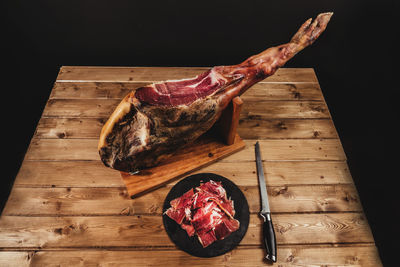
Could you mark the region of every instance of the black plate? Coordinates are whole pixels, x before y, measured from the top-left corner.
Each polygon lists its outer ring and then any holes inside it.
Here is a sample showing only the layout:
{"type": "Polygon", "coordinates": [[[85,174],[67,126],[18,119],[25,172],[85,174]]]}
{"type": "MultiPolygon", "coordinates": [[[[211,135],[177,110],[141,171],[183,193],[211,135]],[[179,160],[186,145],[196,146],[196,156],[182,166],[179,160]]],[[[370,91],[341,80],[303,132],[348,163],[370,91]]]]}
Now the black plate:
{"type": "Polygon", "coordinates": [[[240,222],[240,228],[224,239],[215,241],[214,243],[205,248],[202,247],[196,235],[189,237],[184,229],[173,220],[166,215],[163,215],[163,223],[166,231],[172,241],[182,250],[194,256],[201,257],[214,257],[224,254],[237,246],[244,236],[247,230],[249,222],[249,207],[246,198],[238,187],[231,181],[219,175],[211,173],[201,173],[199,174],[191,175],[177,183],[169,192],[164,202],[163,209],[163,214],[170,206],[170,201],[181,196],[190,189],[199,186],[201,181],[206,182],[213,180],[217,182],[221,182],[227,193],[228,199],[230,196],[234,203],[234,207],[236,212],[234,218],[240,222]]]}

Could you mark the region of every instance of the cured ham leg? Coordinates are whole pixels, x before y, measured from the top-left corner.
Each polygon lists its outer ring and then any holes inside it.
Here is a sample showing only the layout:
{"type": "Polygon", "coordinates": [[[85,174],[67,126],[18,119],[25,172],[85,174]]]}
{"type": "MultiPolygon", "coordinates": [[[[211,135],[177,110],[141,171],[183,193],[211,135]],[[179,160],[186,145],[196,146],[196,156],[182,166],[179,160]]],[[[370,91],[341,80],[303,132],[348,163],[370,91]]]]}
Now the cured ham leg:
{"type": "Polygon", "coordinates": [[[231,66],[220,66],[214,67],[193,79],[173,80],[148,85],[137,89],[128,94],[116,108],[102,129],[98,146],[101,159],[106,166],[125,172],[133,172],[156,165],[163,160],[173,155],[176,150],[184,145],[194,141],[205,132],[210,129],[233,98],[243,93],[254,84],[272,75],[297,53],[314,42],[325,29],[333,13],[321,13],[313,22],[310,18],[300,28],[289,43],[270,48],[259,54],[251,57],[240,64],[231,66]]]}

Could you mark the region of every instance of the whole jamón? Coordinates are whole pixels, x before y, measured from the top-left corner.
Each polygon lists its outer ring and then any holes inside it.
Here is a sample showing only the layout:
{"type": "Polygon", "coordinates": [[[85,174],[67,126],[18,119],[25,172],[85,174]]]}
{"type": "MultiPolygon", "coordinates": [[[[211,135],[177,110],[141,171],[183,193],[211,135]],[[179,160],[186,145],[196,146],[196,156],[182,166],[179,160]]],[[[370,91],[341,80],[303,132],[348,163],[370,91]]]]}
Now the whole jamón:
{"type": "Polygon", "coordinates": [[[333,13],[322,13],[313,21],[309,18],[292,38],[290,42],[279,46],[270,48],[259,54],[251,57],[240,64],[231,66],[220,66],[214,67],[193,79],[173,80],[147,85],[131,92],[122,100],[103,127],[100,136],[98,148],[102,162],[107,166],[125,172],[136,172],[142,169],[154,166],[173,155],[179,148],[194,141],[201,135],[210,129],[233,98],[240,95],[253,85],[273,74],[297,53],[314,42],[325,29],[333,13]]]}

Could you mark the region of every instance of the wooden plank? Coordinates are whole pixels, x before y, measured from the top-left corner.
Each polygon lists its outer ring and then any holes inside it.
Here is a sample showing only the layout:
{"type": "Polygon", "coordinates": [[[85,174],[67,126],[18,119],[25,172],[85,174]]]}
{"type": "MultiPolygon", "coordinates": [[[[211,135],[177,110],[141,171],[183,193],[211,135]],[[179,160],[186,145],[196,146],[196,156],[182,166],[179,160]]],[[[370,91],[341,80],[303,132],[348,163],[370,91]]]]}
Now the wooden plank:
{"type": "MultiPolygon", "coordinates": [[[[10,248],[19,247],[39,248],[66,247],[70,248],[77,247],[135,247],[174,246],[164,230],[161,216],[138,215],[136,216],[106,216],[84,217],[78,216],[62,217],[38,217],[4,216],[0,217],[0,248],[10,248]]],[[[282,214],[277,214],[273,216],[278,246],[283,244],[348,243],[370,243],[374,241],[365,216],[361,213],[333,213],[331,214],[282,214]]],[[[262,220],[255,214],[250,216],[249,228],[240,245],[261,245],[261,228],[262,220]]]]}
{"type": "MultiPolygon", "coordinates": [[[[325,103],[321,101],[272,101],[248,100],[243,106],[240,118],[245,119],[295,118],[330,118],[328,109],[325,103]]],[[[47,117],[74,118],[83,118],[87,117],[104,118],[108,118],[120,101],[119,99],[50,99],[47,103],[43,112],[42,116],[47,117]]]]}
{"type": "MultiPolygon", "coordinates": [[[[133,82],[129,83],[123,82],[56,82],[50,95],[50,99],[81,99],[90,98],[113,99],[111,98],[121,99],[131,91],[148,84],[149,83],[137,82],[133,82]]],[[[250,100],[258,100],[262,97],[265,100],[316,100],[323,101],[322,93],[318,83],[258,83],[254,85],[240,97],[245,101],[250,100]]]]}
{"type": "MultiPolygon", "coordinates": [[[[263,160],[279,161],[300,160],[300,161],[315,160],[347,160],[339,139],[283,139],[281,140],[260,140],[261,149],[263,153],[263,160]]],[[[97,148],[97,139],[32,139],[30,146],[25,156],[25,160],[99,160],[97,148]]],[[[246,147],[242,150],[221,160],[223,161],[232,162],[254,161],[254,148],[255,140],[244,140],[246,147]]]]}
{"type": "Polygon", "coordinates": [[[117,99],[50,99],[47,103],[43,112],[42,117],[67,117],[82,118],[87,117],[104,118],[108,118],[114,110],[121,100],[117,99]]]}
{"type": "MultiPolygon", "coordinates": [[[[328,119],[249,119],[243,120],[239,121],[237,132],[244,139],[269,139],[300,138],[305,139],[312,138],[338,138],[333,122],[328,119]]],[[[41,118],[36,130],[35,137],[40,138],[91,138],[95,139],[99,138],[100,131],[106,120],[105,118],[62,118],[49,117],[45,118],[41,118]]]]}
{"type": "MultiPolygon", "coordinates": [[[[93,67],[71,66],[62,66],[57,78],[57,82],[87,82],[91,81],[100,82],[144,82],[163,81],[165,80],[191,78],[205,71],[210,67],[127,67],[93,67]]],[[[272,76],[261,82],[289,82],[293,83],[298,82],[318,82],[315,74],[313,68],[281,68],[272,76]]]]}
{"type": "Polygon", "coordinates": [[[105,167],[99,159],[95,161],[25,161],[23,162],[14,182],[14,187],[19,186],[24,186],[28,187],[37,186],[51,187],[62,186],[69,186],[74,187],[78,186],[85,187],[123,187],[124,185],[119,172],[110,168],[105,167]]]}
{"type": "Polygon", "coordinates": [[[35,137],[40,138],[87,138],[98,139],[100,135],[101,130],[106,120],[105,118],[44,118],[42,117],[39,122],[35,133],[35,137]]]}
{"type": "Polygon", "coordinates": [[[326,119],[255,119],[247,118],[239,120],[238,133],[243,139],[298,139],[321,138],[327,139],[334,138],[339,138],[332,120],[326,119]]]}
{"type": "Polygon", "coordinates": [[[18,266],[22,267],[27,266],[25,267],[31,266],[30,261],[31,263],[31,257],[29,256],[34,254],[35,253],[24,251],[25,252],[15,251],[0,251],[0,266],[6,267],[11,266],[18,266]]]}
{"type": "MultiPolygon", "coordinates": [[[[353,182],[350,172],[346,163],[344,162],[264,162],[263,164],[267,179],[267,185],[271,186],[302,184],[344,184],[348,183],[352,184],[353,182]]],[[[253,170],[253,171],[255,175],[255,170],[253,170]]]]}
{"type": "Polygon", "coordinates": [[[147,85],[149,83],[137,82],[133,82],[129,83],[123,82],[56,82],[54,86],[50,95],[49,99],[83,99],[90,98],[111,99],[113,98],[121,100],[124,97],[131,91],[143,86],[147,85]]]}
{"type": "Polygon", "coordinates": [[[205,71],[210,68],[204,67],[131,67],[98,67],[76,66],[62,66],[59,73],[56,81],[59,82],[93,81],[100,82],[117,82],[160,81],[170,79],[180,79],[193,77],[205,71]]]}
{"type": "Polygon", "coordinates": [[[259,100],[257,101],[247,101],[243,108],[240,119],[244,120],[253,119],[260,119],[283,118],[331,118],[327,107],[325,103],[320,101],[267,101],[259,100]]]}
{"type": "MultiPolygon", "coordinates": [[[[42,215],[61,215],[65,216],[74,215],[123,215],[146,214],[161,214],[164,201],[172,186],[166,186],[142,196],[132,199],[125,188],[30,188],[14,188],[3,211],[3,215],[37,216],[42,215]]],[[[331,212],[348,211],[362,211],[357,191],[351,183],[347,185],[325,185],[291,186],[268,187],[269,198],[272,212],[318,212],[327,211],[331,212]]],[[[240,186],[241,190],[245,194],[251,213],[259,213],[260,207],[259,186],[240,186]]]]}
{"type": "MultiPolygon", "coordinates": [[[[347,160],[339,139],[318,139],[320,140],[312,139],[283,139],[281,140],[259,140],[264,161],[285,161],[298,160],[305,161],[309,160],[313,161],[324,160],[347,160]]],[[[246,148],[239,152],[227,157],[222,161],[231,162],[235,162],[254,160],[254,148],[255,140],[245,140],[246,144],[246,148]]]]}
{"type": "Polygon", "coordinates": [[[31,143],[25,156],[25,160],[99,160],[99,155],[97,149],[97,144],[98,140],[94,139],[32,139],[31,143]]]}
{"type": "MultiPolygon", "coordinates": [[[[107,266],[111,265],[124,266],[160,266],[160,258],[165,266],[175,266],[179,261],[179,266],[219,266],[223,267],[228,266],[266,266],[262,259],[265,252],[260,248],[250,248],[248,249],[236,249],[218,257],[208,258],[203,258],[193,257],[180,250],[162,250],[144,251],[126,250],[120,251],[95,249],[97,250],[78,250],[56,251],[0,251],[0,265],[3,266],[13,265],[18,266],[76,266],[80,265],[87,266],[97,266],[101,258],[101,264],[107,266]]],[[[321,264],[327,266],[356,266],[375,267],[382,266],[376,246],[370,245],[357,245],[352,247],[342,246],[338,247],[322,246],[301,246],[283,247],[279,248],[277,263],[280,266],[321,266],[321,264]]]]}
{"type": "Polygon", "coordinates": [[[324,101],[321,89],[318,83],[310,82],[312,83],[258,83],[254,85],[244,93],[241,97],[244,102],[252,100],[260,100],[261,97],[263,101],[264,100],[295,100],[293,101],[303,100],[324,101]]]}
{"type": "MultiPolygon", "coordinates": [[[[106,167],[99,161],[24,161],[14,183],[14,187],[121,187],[125,186],[120,176],[118,171],[106,167]]],[[[309,162],[296,161],[292,162],[264,162],[264,169],[266,173],[268,186],[279,186],[296,184],[299,185],[303,184],[307,185],[312,184],[353,184],[352,178],[347,165],[345,162],[337,162],[323,161],[309,162]]],[[[255,162],[243,162],[239,164],[230,162],[217,162],[213,164],[200,169],[193,173],[202,173],[206,172],[216,173],[225,177],[231,180],[236,184],[242,186],[258,186],[255,162]]],[[[178,180],[170,183],[170,185],[175,184],[178,180]]]]}

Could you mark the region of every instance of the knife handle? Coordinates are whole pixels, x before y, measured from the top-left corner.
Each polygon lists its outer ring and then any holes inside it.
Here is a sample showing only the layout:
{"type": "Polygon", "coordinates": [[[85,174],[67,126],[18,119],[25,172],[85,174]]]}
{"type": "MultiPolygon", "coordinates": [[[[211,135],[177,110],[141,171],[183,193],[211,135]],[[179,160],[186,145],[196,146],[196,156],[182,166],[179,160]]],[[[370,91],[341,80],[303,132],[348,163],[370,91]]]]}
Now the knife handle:
{"type": "Polygon", "coordinates": [[[271,218],[270,213],[260,213],[260,216],[263,217],[264,221],[263,226],[263,236],[266,252],[266,259],[271,260],[269,261],[276,262],[277,260],[276,239],[276,237],[271,218]]]}

